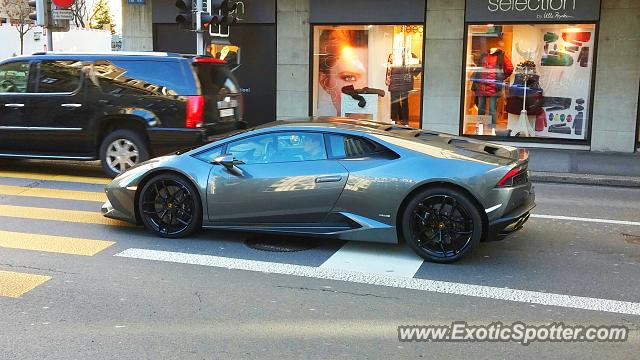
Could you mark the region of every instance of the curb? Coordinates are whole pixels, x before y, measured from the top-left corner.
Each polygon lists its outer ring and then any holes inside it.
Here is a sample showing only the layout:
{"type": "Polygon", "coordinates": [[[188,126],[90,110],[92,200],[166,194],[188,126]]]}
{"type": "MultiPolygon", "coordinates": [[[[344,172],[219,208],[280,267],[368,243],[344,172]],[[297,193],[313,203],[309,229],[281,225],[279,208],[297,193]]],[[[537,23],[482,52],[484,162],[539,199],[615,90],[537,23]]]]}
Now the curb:
{"type": "Polygon", "coordinates": [[[551,183],[561,183],[587,185],[605,186],[626,187],[640,188],[640,177],[605,175],[579,174],[567,173],[542,172],[530,171],[530,180],[534,182],[551,183]]]}

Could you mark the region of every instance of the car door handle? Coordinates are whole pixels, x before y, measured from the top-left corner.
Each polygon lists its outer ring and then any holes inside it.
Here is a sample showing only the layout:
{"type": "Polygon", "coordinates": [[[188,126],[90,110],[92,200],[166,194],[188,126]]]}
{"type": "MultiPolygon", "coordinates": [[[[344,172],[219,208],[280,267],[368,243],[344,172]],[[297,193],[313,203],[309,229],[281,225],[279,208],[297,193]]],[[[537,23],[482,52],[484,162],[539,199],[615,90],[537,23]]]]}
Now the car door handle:
{"type": "Polygon", "coordinates": [[[318,183],[337,182],[339,182],[342,180],[342,176],[322,176],[324,177],[319,177],[315,179],[315,182],[318,183]]]}
{"type": "Polygon", "coordinates": [[[61,107],[68,108],[78,108],[82,107],[82,104],[74,103],[64,103],[66,104],[61,104],[61,107]]]}
{"type": "Polygon", "coordinates": [[[23,108],[25,105],[21,103],[9,103],[4,105],[5,107],[14,108],[23,108]]]}

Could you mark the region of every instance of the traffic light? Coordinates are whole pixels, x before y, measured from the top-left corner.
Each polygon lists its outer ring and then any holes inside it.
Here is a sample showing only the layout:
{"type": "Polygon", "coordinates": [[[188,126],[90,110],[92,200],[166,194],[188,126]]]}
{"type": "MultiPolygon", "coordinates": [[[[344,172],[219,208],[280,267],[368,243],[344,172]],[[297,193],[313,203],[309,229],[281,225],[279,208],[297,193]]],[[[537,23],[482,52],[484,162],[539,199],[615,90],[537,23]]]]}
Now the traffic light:
{"type": "Polygon", "coordinates": [[[213,18],[211,23],[217,25],[231,25],[237,23],[238,19],[233,13],[237,8],[237,2],[230,0],[211,0],[211,7],[209,12],[212,14],[213,18]]]}
{"type": "Polygon", "coordinates": [[[211,24],[214,18],[215,17],[206,12],[199,12],[197,18],[196,29],[199,30],[207,29],[211,24]]]}
{"type": "Polygon", "coordinates": [[[48,21],[48,13],[47,9],[48,1],[46,0],[29,0],[28,5],[32,8],[32,12],[29,15],[29,19],[34,20],[38,26],[47,26],[48,21]]]}
{"type": "Polygon", "coordinates": [[[194,22],[194,9],[192,0],[176,0],[175,5],[179,11],[178,15],[176,17],[176,23],[178,23],[181,28],[191,30],[196,30],[196,25],[194,22]]]}

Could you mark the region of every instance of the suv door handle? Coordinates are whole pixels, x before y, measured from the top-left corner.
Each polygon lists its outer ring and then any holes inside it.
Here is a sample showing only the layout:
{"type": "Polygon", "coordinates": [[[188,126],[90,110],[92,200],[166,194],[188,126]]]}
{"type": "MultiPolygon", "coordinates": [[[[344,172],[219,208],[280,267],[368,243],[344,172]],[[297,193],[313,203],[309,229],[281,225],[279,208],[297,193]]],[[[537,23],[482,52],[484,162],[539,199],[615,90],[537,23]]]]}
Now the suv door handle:
{"type": "Polygon", "coordinates": [[[14,108],[23,108],[25,105],[21,103],[9,103],[4,105],[5,107],[14,108]]]}
{"type": "Polygon", "coordinates": [[[338,176],[340,175],[336,176],[325,176],[316,178],[315,181],[317,183],[337,182],[338,182],[342,180],[342,176],[338,176]]]}
{"type": "Polygon", "coordinates": [[[61,107],[68,108],[78,108],[82,107],[82,104],[74,103],[64,103],[66,104],[61,104],[61,107]]]}

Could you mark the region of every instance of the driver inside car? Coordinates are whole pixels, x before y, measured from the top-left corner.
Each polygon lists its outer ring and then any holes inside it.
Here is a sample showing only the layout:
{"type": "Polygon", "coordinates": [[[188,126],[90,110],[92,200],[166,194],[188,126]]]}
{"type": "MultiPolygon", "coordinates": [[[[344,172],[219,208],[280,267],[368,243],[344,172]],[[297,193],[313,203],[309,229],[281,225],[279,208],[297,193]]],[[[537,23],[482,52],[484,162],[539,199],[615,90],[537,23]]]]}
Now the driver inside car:
{"type": "Polygon", "coordinates": [[[304,139],[304,148],[303,146],[304,154],[304,160],[316,160],[325,159],[325,150],[319,136],[307,135],[304,139]]]}

